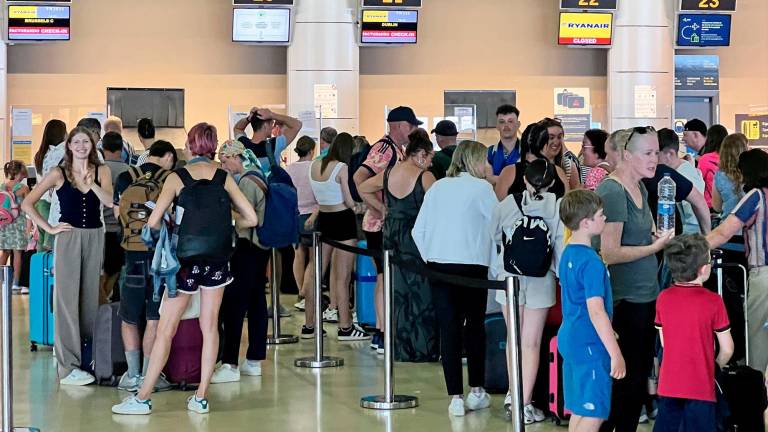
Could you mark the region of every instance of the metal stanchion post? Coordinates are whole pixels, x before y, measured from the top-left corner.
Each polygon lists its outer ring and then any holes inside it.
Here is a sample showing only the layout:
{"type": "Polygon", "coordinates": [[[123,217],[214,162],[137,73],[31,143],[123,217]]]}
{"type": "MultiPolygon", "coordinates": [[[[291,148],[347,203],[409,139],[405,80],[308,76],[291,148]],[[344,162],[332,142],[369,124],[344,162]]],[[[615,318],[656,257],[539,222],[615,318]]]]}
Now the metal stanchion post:
{"type": "Polygon", "coordinates": [[[322,313],[322,252],[321,233],[315,232],[313,236],[314,272],[314,277],[315,337],[315,355],[311,357],[300,358],[295,360],[294,364],[296,367],[313,368],[322,368],[343,366],[344,362],[343,358],[323,356],[323,336],[322,313]]]}
{"type": "Polygon", "coordinates": [[[393,289],[392,276],[391,251],[385,250],[383,254],[384,309],[385,320],[384,339],[385,383],[385,391],[384,395],[378,395],[366,396],[361,399],[361,407],[370,409],[389,410],[413,408],[418,406],[418,398],[413,396],[405,395],[394,395],[393,343],[393,289]]]}
{"type": "Polygon", "coordinates": [[[723,282],[724,284],[723,275],[723,257],[722,259],[723,254],[721,250],[714,250],[712,254],[715,254],[715,263],[717,283],[718,294],[722,299],[723,293],[723,282]]]}
{"type": "Polygon", "coordinates": [[[11,266],[1,266],[0,273],[2,277],[2,327],[3,331],[2,338],[2,407],[3,411],[2,416],[2,431],[6,432],[11,431],[23,432],[21,431],[39,432],[39,428],[25,427],[13,428],[13,386],[12,379],[13,373],[12,366],[12,299],[11,286],[13,275],[11,266]]]}
{"type": "Polygon", "coordinates": [[[509,319],[509,324],[507,333],[508,357],[507,362],[511,371],[510,391],[512,398],[509,415],[513,426],[513,431],[519,432],[524,431],[523,411],[521,357],[520,344],[519,289],[519,280],[515,277],[508,277],[506,280],[506,287],[507,301],[506,306],[509,319]]]}
{"type": "Polygon", "coordinates": [[[281,333],[280,324],[280,311],[279,288],[276,282],[277,278],[277,250],[272,248],[270,289],[271,291],[271,302],[273,331],[272,335],[267,337],[267,344],[289,344],[298,342],[298,337],[293,335],[281,333]]]}

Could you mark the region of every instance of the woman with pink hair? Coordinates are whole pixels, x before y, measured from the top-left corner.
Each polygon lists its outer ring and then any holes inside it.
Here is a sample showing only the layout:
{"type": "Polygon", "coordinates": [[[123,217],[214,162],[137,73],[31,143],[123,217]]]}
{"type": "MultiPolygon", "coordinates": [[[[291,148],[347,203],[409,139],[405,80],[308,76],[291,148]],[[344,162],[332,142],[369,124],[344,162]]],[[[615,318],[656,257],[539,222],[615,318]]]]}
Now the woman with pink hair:
{"type": "Polygon", "coordinates": [[[229,207],[235,209],[234,217],[236,228],[243,229],[257,226],[258,218],[253,207],[230,176],[211,160],[218,147],[216,128],[206,123],[196,124],[189,132],[185,150],[188,161],[185,167],[169,175],[165,182],[157,203],[149,218],[147,225],[154,229],[160,228],[165,212],[175,203],[176,220],[180,218],[178,247],[176,253],[179,259],[180,269],[177,275],[175,289],[167,288],[163,298],[162,310],[147,373],[138,393],[123,400],[123,402],[112,407],[112,413],[130,415],[146,415],[151,413],[152,408],[150,396],[168,358],[172,340],[192,295],[200,290],[200,313],[199,320],[203,338],[200,384],[195,394],[187,398],[187,410],[202,414],[208,413],[210,409],[206,396],[217,358],[219,346],[218,317],[225,287],[232,282],[229,266],[230,250],[233,233],[229,207]],[[223,198],[218,202],[226,201],[226,207],[213,202],[208,208],[193,208],[187,204],[197,201],[191,193],[181,194],[186,187],[196,187],[195,191],[205,191],[206,196],[213,196],[217,186],[223,188],[229,199],[223,198]],[[224,219],[217,223],[204,226],[192,226],[191,220],[201,220],[199,214],[209,212],[216,214],[224,207],[224,219]],[[204,248],[202,244],[217,241],[221,241],[213,248],[204,248]],[[211,253],[211,250],[228,249],[228,253],[211,253]],[[186,240],[184,236],[194,236],[196,240],[186,240]],[[196,253],[190,252],[197,247],[196,253]]]}

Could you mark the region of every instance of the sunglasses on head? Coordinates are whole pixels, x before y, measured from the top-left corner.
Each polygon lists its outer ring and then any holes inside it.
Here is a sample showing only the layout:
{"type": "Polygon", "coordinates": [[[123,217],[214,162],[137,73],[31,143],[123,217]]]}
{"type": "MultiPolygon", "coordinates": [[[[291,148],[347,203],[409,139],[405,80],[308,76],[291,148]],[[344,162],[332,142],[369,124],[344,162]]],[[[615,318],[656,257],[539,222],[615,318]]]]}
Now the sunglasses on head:
{"type": "Polygon", "coordinates": [[[642,135],[644,135],[650,133],[656,132],[656,129],[652,126],[647,126],[643,127],[633,127],[632,132],[627,140],[625,144],[625,150],[626,150],[633,137],[636,133],[642,135]]]}

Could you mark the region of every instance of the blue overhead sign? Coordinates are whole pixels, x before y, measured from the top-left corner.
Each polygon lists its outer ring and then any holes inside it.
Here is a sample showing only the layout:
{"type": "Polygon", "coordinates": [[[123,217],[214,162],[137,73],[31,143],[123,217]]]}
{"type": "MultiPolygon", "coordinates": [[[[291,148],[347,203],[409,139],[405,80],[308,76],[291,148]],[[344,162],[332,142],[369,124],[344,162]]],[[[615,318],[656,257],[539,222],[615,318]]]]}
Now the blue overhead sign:
{"type": "Polygon", "coordinates": [[[718,47],[730,45],[731,22],[731,15],[725,14],[679,14],[677,26],[677,45],[680,47],[718,47]]]}
{"type": "Polygon", "coordinates": [[[675,90],[719,90],[719,56],[715,55],[675,55],[675,90]]]}

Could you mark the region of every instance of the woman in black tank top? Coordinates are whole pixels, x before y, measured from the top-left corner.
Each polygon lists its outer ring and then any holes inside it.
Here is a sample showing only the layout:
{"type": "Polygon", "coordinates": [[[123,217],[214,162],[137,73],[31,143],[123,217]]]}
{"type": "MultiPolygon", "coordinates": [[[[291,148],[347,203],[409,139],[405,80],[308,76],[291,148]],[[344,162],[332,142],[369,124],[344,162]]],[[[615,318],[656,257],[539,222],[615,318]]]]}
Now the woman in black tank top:
{"type": "Polygon", "coordinates": [[[101,164],[96,149],[97,138],[90,129],[76,126],[69,134],[65,144],[65,156],[60,166],[49,173],[31,192],[23,202],[22,207],[38,226],[47,232],[56,235],[54,250],[54,277],[55,345],[60,385],[86,385],[96,380],[91,374],[82,370],[83,357],[81,351],[84,340],[92,340],[95,320],[99,304],[100,274],[103,260],[104,232],[101,216],[103,207],[111,208],[113,204],[111,174],[108,166],[101,164]],[[37,212],[35,205],[44,193],[54,188],[61,206],[61,216],[58,222],[50,223],[37,212]]]}

